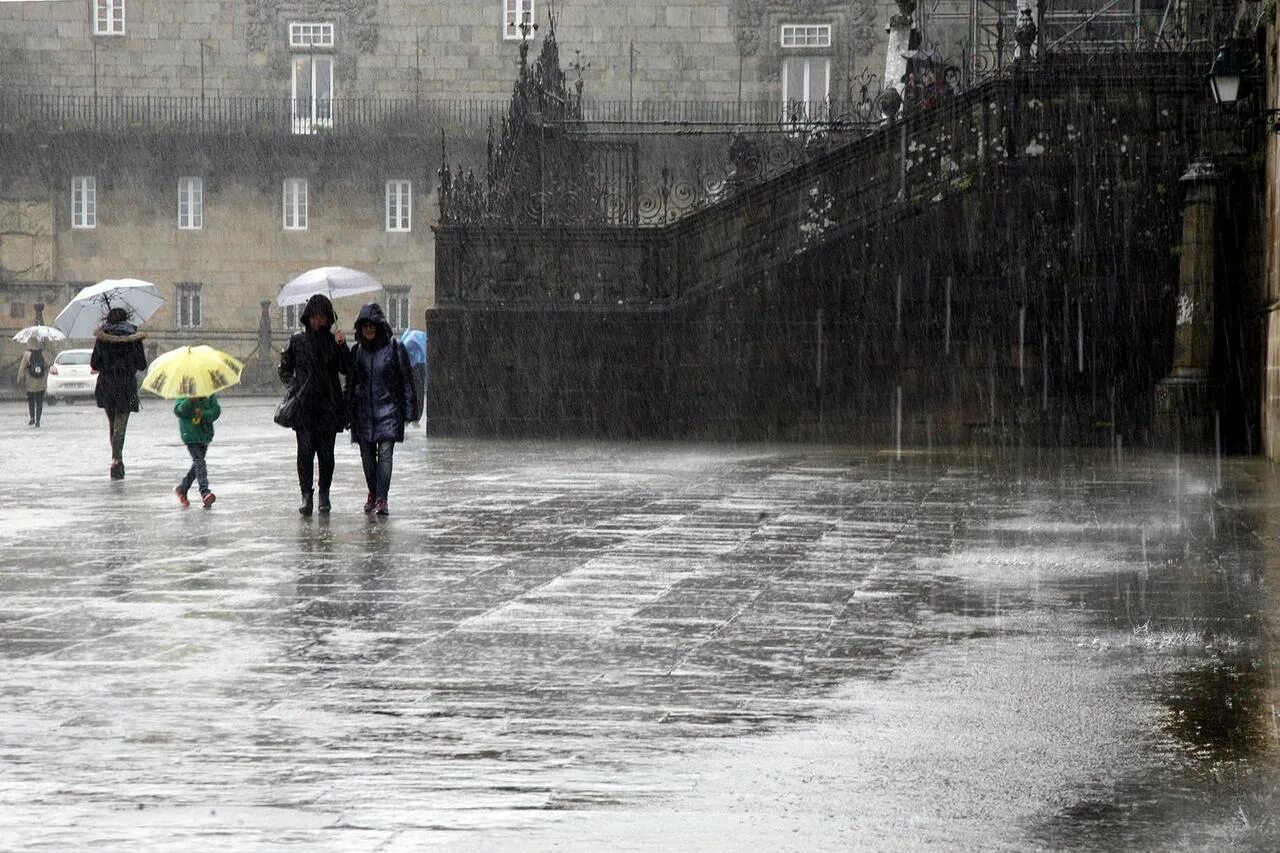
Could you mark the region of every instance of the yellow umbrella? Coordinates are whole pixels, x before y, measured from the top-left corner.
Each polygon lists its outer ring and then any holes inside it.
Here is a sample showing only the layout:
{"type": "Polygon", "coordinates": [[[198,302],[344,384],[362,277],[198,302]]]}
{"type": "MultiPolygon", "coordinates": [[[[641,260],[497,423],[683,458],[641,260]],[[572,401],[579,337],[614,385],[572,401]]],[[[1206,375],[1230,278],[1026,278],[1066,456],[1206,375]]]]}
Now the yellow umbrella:
{"type": "Polygon", "coordinates": [[[205,345],[181,347],[162,354],[152,361],[151,367],[143,382],[143,388],[163,398],[172,399],[179,397],[206,397],[239,383],[244,366],[243,362],[226,353],[205,345]]]}

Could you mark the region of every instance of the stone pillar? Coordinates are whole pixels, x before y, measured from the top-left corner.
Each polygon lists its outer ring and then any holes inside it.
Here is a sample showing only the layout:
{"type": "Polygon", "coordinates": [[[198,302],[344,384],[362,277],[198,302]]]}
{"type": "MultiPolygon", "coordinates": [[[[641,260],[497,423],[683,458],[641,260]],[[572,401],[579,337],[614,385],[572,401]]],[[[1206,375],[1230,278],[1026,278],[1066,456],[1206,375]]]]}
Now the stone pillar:
{"type": "Polygon", "coordinates": [[[43,311],[45,304],[41,302],[38,302],[33,305],[34,311],[34,325],[45,325],[43,311]]]}
{"type": "Polygon", "coordinates": [[[891,88],[902,96],[904,88],[903,79],[907,72],[908,63],[907,54],[911,47],[911,36],[913,29],[914,0],[897,0],[899,11],[891,17],[887,30],[888,36],[884,82],[886,91],[891,88]]]}
{"type": "Polygon", "coordinates": [[[1165,449],[1206,452],[1214,448],[1214,408],[1213,365],[1215,341],[1215,312],[1214,295],[1216,252],[1216,219],[1220,176],[1209,162],[1194,162],[1181,180],[1185,189],[1178,286],[1176,297],[1176,322],[1172,371],[1156,387],[1155,444],[1165,449]]]}
{"type": "Polygon", "coordinates": [[[258,369],[257,384],[264,387],[271,384],[270,378],[273,374],[273,355],[271,321],[270,311],[272,303],[268,300],[262,300],[260,304],[261,308],[260,323],[258,333],[258,369]]]}

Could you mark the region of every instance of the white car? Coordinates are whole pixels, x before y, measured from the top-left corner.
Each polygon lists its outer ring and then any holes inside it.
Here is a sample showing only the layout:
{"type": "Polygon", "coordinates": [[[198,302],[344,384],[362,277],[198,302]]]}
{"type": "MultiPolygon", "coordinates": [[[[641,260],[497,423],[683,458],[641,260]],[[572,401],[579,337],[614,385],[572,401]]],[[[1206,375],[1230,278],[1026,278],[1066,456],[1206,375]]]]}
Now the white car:
{"type": "Polygon", "coordinates": [[[47,376],[46,400],[50,403],[93,398],[98,377],[97,373],[90,368],[91,349],[68,349],[59,353],[54,359],[47,376]]]}

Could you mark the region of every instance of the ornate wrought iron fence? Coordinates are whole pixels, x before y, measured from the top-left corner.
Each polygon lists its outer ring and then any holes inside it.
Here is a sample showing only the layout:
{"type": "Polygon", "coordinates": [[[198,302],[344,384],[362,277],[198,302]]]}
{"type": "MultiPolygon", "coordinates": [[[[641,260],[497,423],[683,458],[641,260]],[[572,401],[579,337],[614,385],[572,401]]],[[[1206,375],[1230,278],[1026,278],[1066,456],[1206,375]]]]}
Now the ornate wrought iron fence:
{"type": "Polygon", "coordinates": [[[323,115],[312,115],[308,101],[303,109],[292,98],[85,95],[5,94],[0,95],[0,131],[53,133],[89,131],[113,133],[145,130],[179,133],[261,133],[289,134],[380,132],[401,133],[434,131],[443,126],[482,127],[504,115],[509,102],[489,99],[339,98],[326,102],[323,115]]]}
{"type": "Polygon", "coordinates": [[[496,149],[491,128],[486,165],[450,169],[442,138],[441,224],[496,223],[554,225],[577,224],[661,226],[901,121],[951,109],[991,81],[1026,74],[1070,84],[1073,74],[1113,75],[1118,80],[1187,79],[1187,51],[1199,56],[1226,16],[1226,0],[1205,0],[1198,12],[1176,0],[1163,0],[1164,5],[1133,0],[1124,15],[1116,11],[1121,0],[1082,0],[1048,16],[1044,33],[1013,0],[971,0],[973,15],[980,6],[995,11],[996,38],[993,53],[967,55],[958,65],[926,42],[911,51],[901,80],[883,81],[868,71],[838,79],[832,96],[820,102],[667,102],[651,105],[583,100],[581,78],[570,88],[559,68],[553,28],[532,72],[527,61],[528,43],[521,43],[520,77],[496,149]],[[1011,12],[1018,15],[1013,39],[1003,40],[1004,20],[1011,12]],[[527,107],[534,102],[562,105],[552,114],[527,107]]]}

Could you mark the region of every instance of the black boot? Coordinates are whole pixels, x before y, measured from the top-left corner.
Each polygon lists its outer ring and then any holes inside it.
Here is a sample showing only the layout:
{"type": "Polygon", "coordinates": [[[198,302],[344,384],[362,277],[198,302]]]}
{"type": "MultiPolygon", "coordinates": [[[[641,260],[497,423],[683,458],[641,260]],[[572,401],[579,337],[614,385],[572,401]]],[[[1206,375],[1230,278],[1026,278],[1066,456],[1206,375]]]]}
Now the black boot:
{"type": "Polygon", "coordinates": [[[299,513],[304,516],[310,517],[313,512],[313,490],[307,490],[302,492],[302,503],[298,509],[299,513]]]}
{"type": "Polygon", "coordinates": [[[322,489],[319,494],[318,511],[322,514],[329,514],[331,507],[329,491],[322,489]]]}

